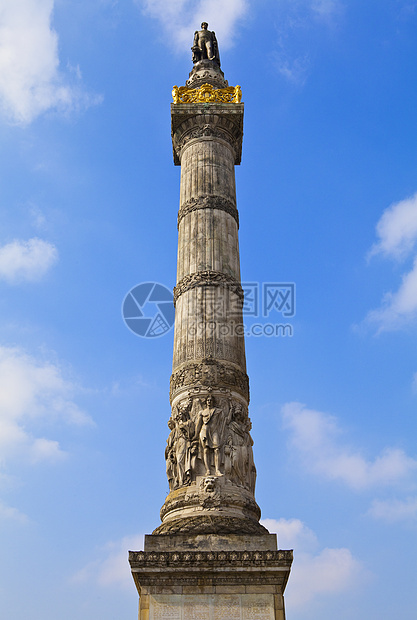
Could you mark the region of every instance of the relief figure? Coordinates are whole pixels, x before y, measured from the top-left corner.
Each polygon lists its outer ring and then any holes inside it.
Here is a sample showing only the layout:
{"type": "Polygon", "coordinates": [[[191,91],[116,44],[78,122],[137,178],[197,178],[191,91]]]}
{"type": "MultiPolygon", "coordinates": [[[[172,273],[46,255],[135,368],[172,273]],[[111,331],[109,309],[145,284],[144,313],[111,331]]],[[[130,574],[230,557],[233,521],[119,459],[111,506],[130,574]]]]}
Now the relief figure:
{"type": "Polygon", "coordinates": [[[176,434],[175,440],[177,471],[177,486],[183,486],[191,483],[192,457],[192,446],[195,430],[194,423],[189,417],[189,413],[192,403],[191,398],[183,403],[180,403],[175,414],[176,434]]]}
{"type": "Polygon", "coordinates": [[[214,399],[210,394],[206,400],[206,407],[201,409],[198,416],[197,427],[197,432],[199,440],[205,468],[205,475],[210,477],[212,466],[212,457],[214,457],[214,468],[216,476],[221,476],[222,472],[220,471],[221,459],[220,450],[222,446],[221,442],[224,424],[224,417],[222,409],[214,406],[214,399]]]}

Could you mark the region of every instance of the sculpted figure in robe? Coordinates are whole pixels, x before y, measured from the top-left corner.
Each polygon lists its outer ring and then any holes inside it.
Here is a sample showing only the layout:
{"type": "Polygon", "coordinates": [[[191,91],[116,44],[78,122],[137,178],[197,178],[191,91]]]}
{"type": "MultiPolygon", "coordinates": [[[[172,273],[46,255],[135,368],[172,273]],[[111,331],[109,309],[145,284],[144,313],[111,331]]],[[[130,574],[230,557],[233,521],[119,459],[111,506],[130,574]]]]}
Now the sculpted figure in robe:
{"type": "Polygon", "coordinates": [[[201,409],[198,418],[196,432],[199,438],[200,444],[203,454],[203,459],[206,472],[205,476],[211,476],[212,456],[214,456],[214,463],[215,475],[221,476],[220,466],[221,462],[220,453],[222,433],[224,422],[224,418],[222,409],[214,406],[213,396],[209,395],[206,400],[206,407],[201,409]]]}
{"type": "Polygon", "coordinates": [[[228,427],[229,433],[226,444],[225,453],[228,457],[225,463],[225,468],[230,471],[230,477],[235,484],[241,485],[255,493],[256,469],[254,464],[252,447],[253,441],[250,435],[251,423],[244,410],[242,404],[237,402],[231,404],[228,420],[228,427]]]}
{"type": "Polygon", "coordinates": [[[186,401],[179,404],[175,417],[176,431],[175,442],[177,469],[177,486],[180,487],[191,483],[192,457],[192,443],[195,432],[195,427],[193,422],[189,417],[189,413],[192,403],[191,398],[186,401]]]}
{"type": "Polygon", "coordinates": [[[169,436],[167,440],[167,445],[165,450],[166,468],[166,472],[170,491],[174,489],[177,485],[176,464],[175,448],[176,426],[174,421],[171,417],[168,422],[168,426],[170,430],[169,436]]]}

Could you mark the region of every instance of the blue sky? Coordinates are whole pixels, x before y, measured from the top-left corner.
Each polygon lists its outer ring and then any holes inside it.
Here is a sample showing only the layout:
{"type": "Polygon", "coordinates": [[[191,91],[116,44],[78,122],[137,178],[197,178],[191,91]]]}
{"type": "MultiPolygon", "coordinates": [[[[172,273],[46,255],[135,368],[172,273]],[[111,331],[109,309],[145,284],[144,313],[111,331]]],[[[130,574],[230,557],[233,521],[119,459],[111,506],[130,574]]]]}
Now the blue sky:
{"type": "Polygon", "coordinates": [[[0,8],[0,493],[0,617],[16,620],[75,620],[136,618],[138,597],[127,564],[127,549],[140,549],[143,535],[159,525],[159,510],[168,491],[163,456],[170,412],[168,399],[173,333],[147,340],[134,336],[121,321],[121,304],[129,289],[142,282],[153,281],[175,286],[179,168],[173,165],[170,132],[171,86],[184,84],[192,67],[190,51],[194,31],[203,19],[216,31],[224,73],[230,85],[241,84],[246,108],[242,164],[236,170],[242,276],[244,282],[296,283],[296,315],[285,320],[277,309],[259,323],[291,323],[293,337],[248,337],[246,345],[258,481],[256,497],[269,530],[278,532],[280,548],[294,548],[295,559],[286,597],[288,620],[415,619],[416,609],[417,458],[416,453],[417,343],[417,2],[413,0],[234,0],[203,2],[148,0],[2,0],[0,8]]]}

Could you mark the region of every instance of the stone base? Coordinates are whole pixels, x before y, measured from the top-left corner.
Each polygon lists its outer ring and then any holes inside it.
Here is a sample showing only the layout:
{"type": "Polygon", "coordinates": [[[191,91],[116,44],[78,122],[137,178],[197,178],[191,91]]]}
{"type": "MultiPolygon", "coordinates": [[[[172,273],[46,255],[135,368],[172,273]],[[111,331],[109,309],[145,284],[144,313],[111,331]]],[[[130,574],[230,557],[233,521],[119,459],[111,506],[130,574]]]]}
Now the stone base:
{"type": "Polygon", "coordinates": [[[224,476],[197,476],[197,479],[188,486],[184,486],[174,490],[169,493],[160,512],[162,523],[153,534],[212,533],[234,533],[239,534],[244,533],[259,534],[268,532],[259,522],[261,512],[252,492],[245,488],[234,484],[224,476]]]}
{"type": "Polygon", "coordinates": [[[207,82],[217,88],[224,88],[228,86],[228,82],[224,79],[224,74],[218,63],[205,59],[206,60],[201,60],[194,64],[193,68],[189,75],[189,78],[186,82],[186,86],[193,89],[198,88],[207,82]]]}
{"type": "Polygon", "coordinates": [[[267,529],[257,521],[252,519],[237,518],[228,516],[214,516],[208,514],[204,515],[192,516],[186,518],[173,519],[161,524],[152,534],[158,535],[197,534],[217,534],[221,535],[228,534],[249,534],[253,535],[258,534],[268,533],[267,529]]]}
{"type": "Polygon", "coordinates": [[[180,535],[176,536],[152,535],[145,536],[145,552],[129,552],[129,560],[134,580],[140,597],[139,606],[139,620],[285,620],[284,600],[283,595],[292,564],[292,551],[277,550],[276,534],[250,535],[229,534],[225,535],[180,535]]]}

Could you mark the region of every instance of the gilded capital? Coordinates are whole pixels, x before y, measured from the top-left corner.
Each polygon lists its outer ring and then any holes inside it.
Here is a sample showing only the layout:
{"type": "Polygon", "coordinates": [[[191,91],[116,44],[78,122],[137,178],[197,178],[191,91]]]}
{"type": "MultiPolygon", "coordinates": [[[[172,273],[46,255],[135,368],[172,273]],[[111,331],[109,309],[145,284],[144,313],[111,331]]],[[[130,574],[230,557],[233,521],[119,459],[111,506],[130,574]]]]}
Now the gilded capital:
{"type": "Polygon", "coordinates": [[[204,83],[201,87],[193,89],[182,87],[174,86],[172,90],[172,95],[174,104],[187,103],[241,103],[242,95],[241,87],[238,85],[234,87],[216,88],[212,84],[204,83]]]}

